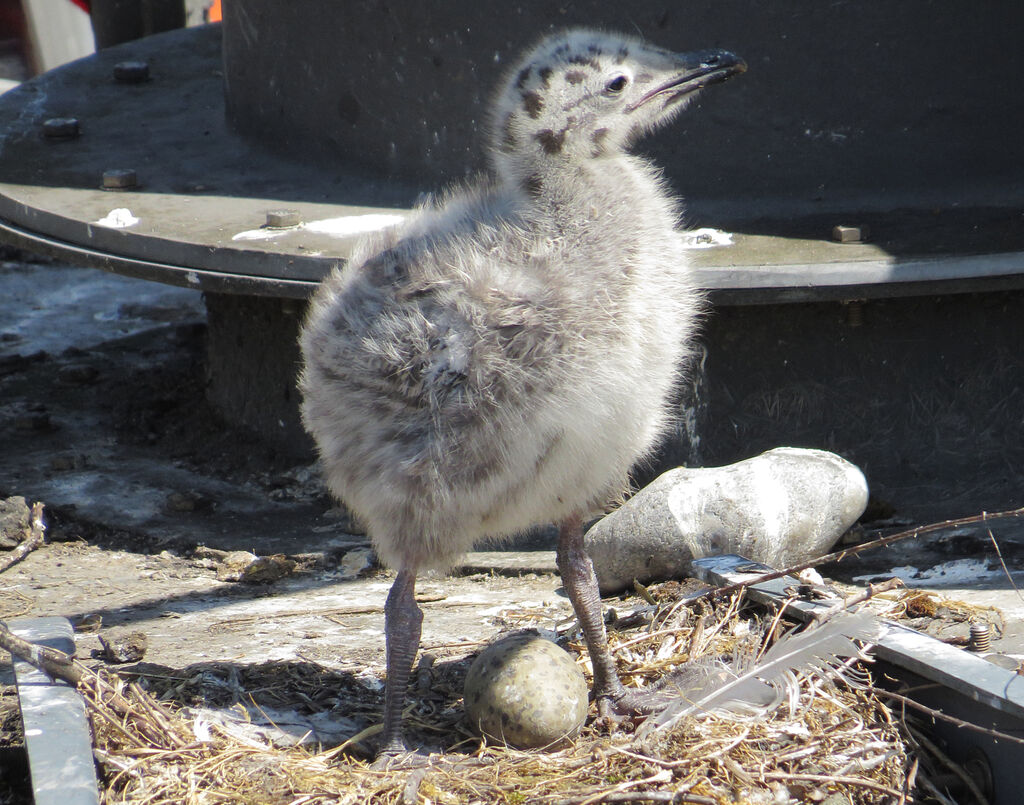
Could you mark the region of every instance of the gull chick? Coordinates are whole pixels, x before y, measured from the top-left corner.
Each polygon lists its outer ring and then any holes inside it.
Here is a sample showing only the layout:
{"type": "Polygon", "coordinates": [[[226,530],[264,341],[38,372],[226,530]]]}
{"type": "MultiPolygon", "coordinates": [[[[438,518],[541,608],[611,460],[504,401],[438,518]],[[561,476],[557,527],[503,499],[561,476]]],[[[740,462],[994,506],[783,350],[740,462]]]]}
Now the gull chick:
{"type": "Polygon", "coordinates": [[[596,579],[582,537],[584,516],[626,488],[629,468],[654,447],[669,421],[668,401],[688,352],[701,302],[687,266],[678,206],[653,165],[628,151],[636,139],[672,119],[698,91],[746,70],[743,60],[722,50],[677,54],[625,36],[575,28],[543,39],[510,70],[492,103],[489,144],[491,175],[422,204],[404,223],[364,239],[346,265],[326,278],[313,298],[301,337],[303,421],[317,443],[328,486],[368,526],[377,554],[398,572],[385,606],[387,671],[382,752],[386,758],[406,751],[400,715],[421,632],[422,614],[413,597],[417,572],[448,567],[481,538],[514,534],[538,523],[559,522],[558,567],[586,639],[594,670],[594,695],[601,717],[613,718],[640,710],[639,697],[621,685],[606,640],[596,579]]]}

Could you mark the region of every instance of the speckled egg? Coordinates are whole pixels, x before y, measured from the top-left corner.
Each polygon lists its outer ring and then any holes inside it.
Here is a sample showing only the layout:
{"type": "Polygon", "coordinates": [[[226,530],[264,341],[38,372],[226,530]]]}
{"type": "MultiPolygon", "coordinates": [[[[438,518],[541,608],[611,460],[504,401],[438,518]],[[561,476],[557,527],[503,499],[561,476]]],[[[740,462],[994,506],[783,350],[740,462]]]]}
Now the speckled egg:
{"type": "Polygon", "coordinates": [[[471,726],[490,738],[521,749],[545,747],[576,735],[584,724],[588,709],[588,687],[582,672],[567,652],[551,641],[532,633],[516,633],[499,640],[488,647],[476,658],[467,675],[464,691],[465,709],[471,726]]]}

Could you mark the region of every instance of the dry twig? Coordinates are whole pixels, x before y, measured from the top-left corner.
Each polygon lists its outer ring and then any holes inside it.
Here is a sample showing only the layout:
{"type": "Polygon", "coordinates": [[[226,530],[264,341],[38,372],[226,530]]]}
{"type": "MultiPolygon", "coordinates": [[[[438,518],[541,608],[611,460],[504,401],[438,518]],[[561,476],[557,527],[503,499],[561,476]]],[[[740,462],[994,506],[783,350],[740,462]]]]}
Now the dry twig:
{"type": "Polygon", "coordinates": [[[1018,598],[1024,601],[1024,595],[1017,586],[1009,569],[1003,557],[1001,549],[998,542],[993,534],[990,528],[987,531],[989,539],[993,546],[1005,576],[1008,581],[1013,588],[1018,598]]]}
{"type": "Polygon", "coordinates": [[[875,695],[895,700],[924,714],[931,718],[948,722],[960,728],[988,735],[998,740],[1024,745],[1024,738],[991,728],[985,727],[947,714],[942,711],[924,705],[909,697],[881,688],[871,686],[865,689],[875,695]]]}
{"type": "Polygon", "coordinates": [[[803,570],[843,559],[871,549],[885,546],[896,542],[949,528],[985,522],[993,520],[1024,515],[1024,507],[993,513],[983,512],[977,515],[920,526],[837,551],[769,573],[759,575],[731,584],[710,589],[697,597],[702,598],[719,598],[734,594],[750,586],[791,575],[795,575],[803,570]]]}
{"type": "Polygon", "coordinates": [[[46,525],[43,517],[44,503],[37,502],[32,505],[29,528],[25,530],[22,542],[9,553],[0,559],[0,573],[4,572],[17,563],[23,560],[29,553],[45,544],[45,537],[46,525]]]}
{"type": "Polygon", "coordinates": [[[811,620],[815,624],[820,625],[839,613],[848,611],[853,607],[870,599],[875,596],[905,586],[901,578],[892,578],[877,584],[869,584],[867,588],[853,595],[848,597],[832,606],[814,613],[811,620]]]}

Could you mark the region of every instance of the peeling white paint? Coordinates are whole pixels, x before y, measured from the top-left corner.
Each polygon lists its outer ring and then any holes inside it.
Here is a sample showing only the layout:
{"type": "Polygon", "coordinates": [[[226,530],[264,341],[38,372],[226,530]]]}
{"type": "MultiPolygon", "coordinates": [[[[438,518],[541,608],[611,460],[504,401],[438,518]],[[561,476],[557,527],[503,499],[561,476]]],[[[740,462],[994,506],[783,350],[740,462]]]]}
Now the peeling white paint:
{"type": "Polygon", "coordinates": [[[139,223],[140,219],[134,216],[128,208],[117,208],[110,211],[105,217],[93,222],[95,224],[110,228],[127,228],[139,223]]]}
{"type": "Polygon", "coordinates": [[[911,565],[893,567],[890,571],[863,575],[853,577],[854,582],[868,583],[874,580],[896,576],[902,579],[908,587],[934,587],[957,584],[972,585],[1002,574],[1002,569],[989,569],[987,560],[976,558],[966,558],[944,562],[923,570],[911,565]]]}
{"type": "Polygon", "coordinates": [[[695,249],[703,249],[733,245],[733,234],[720,230],[712,228],[699,228],[699,229],[683,232],[685,247],[695,249]]]}
{"type": "Polygon", "coordinates": [[[404,220],[405,216],[393,214],[370,214],[358,216],[344,216],[305,223],[300,226],[308,231],[340,237],[344,237],[387,228],[399,224],[404,220]]]}
{"type": "Polygon", "coordinates": [[[259,229],[242,231],[232,237],[232,241],[249,240],[273,240],[295,232],[309,232],[342,238],[377,231],[401,223],[405,217],[401,215],[391,214],[365,214],[367,215],[344,216],[305,222],[293,227],[281,228],[263,227],[259,229]]]}

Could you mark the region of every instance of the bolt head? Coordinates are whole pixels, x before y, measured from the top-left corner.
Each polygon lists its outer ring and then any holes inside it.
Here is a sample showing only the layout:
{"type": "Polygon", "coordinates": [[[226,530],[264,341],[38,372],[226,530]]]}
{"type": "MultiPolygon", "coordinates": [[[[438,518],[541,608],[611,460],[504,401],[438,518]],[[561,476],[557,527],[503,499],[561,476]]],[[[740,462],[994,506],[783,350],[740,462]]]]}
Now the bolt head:
{"type": "Polygon", "coordinates": [[[43,134],[48,139],[71,139],[77,137],[80,133],[79,122],[77,118],[71,117],[65,118],[51,118],[44,121],[43,126],[43,134]]]}
{"type": "Polygon", "coordinates": [[[149,66],[147,62],[143,61],[130,60],[117,63],[114,68],[113,74],[116,81],[120,83],[141,83],[147,81],[150,77],[149,66]]]}
{"type": "Polygon", "coordinates": [[[103,189],[125,189],[135,187],[138,183],[136,171],[129,169],[112,169],[104,172],[103,177],[103,189]]]}
{"type": "Polygon", "coordinates": [[[286,228],[298,226],[302,221],[300,214],[297,210],[273,210],[266,213],[266,226],[270,228],[286,228]]]}

